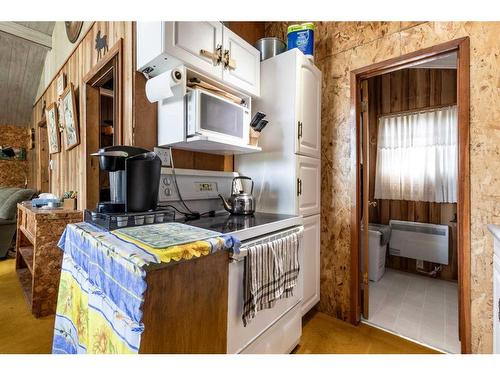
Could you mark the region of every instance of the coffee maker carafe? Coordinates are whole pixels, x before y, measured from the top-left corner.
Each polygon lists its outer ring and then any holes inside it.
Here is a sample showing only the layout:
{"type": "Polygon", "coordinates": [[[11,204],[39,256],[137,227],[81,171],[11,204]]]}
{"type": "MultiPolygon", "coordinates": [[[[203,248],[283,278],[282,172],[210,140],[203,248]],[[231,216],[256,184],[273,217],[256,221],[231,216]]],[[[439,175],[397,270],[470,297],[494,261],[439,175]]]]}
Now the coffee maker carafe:
{"type": "Polygon", "coordinates": [[[92,156],[97,156],[99,160],[100,169],[109,172],[110,190],[110,201],[106,202],[98,202],[96,210],[99,213],[145,212],[157,209],[159,184],[161,171],[161,160],[155,153],[142,148],[129,146],[112,146],[99,149],[97,153],[92,154],[92,156]]]}

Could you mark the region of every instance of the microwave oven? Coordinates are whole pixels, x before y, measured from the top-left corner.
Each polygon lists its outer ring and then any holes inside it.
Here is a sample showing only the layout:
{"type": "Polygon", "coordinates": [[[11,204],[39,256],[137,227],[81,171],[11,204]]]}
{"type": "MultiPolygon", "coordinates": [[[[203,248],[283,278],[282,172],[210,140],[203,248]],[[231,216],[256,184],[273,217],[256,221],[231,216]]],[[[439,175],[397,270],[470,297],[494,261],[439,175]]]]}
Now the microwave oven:
{"type": "Polygon", "coordinates": [[[245,145],[249,143],[250,110],[243,105],[237,104],[232,101],[206,91],[199,89],[192,89],[185,95],[185,105],[186,137],[201,136],[210,136],[219,138],[222,141],[245,145]]]}

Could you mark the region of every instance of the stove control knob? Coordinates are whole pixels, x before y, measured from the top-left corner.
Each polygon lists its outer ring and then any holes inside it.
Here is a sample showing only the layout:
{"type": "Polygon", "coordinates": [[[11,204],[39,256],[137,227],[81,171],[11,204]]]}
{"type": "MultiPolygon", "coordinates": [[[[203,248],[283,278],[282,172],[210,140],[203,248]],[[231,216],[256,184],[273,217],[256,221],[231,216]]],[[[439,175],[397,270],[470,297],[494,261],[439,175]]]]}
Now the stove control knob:
{"type": "Polygon", "coordinates": [[[171,196],[171,190],[170,188],[166,188],[164,191],[164,192],[166,196],[171,196]]]}
{"type": "Polygon", "coordinates": [[[168,176],[163,178],[163,183],[166,185],[170,185],[171,183],[170,179],[168,176]]]}

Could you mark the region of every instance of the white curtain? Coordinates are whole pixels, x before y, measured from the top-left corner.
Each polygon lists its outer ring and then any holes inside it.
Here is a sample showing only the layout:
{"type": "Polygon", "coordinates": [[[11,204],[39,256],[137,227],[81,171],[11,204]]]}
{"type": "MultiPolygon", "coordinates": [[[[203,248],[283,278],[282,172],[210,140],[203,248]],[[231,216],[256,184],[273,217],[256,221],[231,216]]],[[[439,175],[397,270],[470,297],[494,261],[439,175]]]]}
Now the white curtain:
{"type": "Polygon", "coordinates": [[[374,198],[379,199],[387,199],[453,203],[457,201],[457,173],[458,153],[457,112],[456,105],[433,110],[399,115],[392,115],[379,118],[375,188],[374,198]]]}

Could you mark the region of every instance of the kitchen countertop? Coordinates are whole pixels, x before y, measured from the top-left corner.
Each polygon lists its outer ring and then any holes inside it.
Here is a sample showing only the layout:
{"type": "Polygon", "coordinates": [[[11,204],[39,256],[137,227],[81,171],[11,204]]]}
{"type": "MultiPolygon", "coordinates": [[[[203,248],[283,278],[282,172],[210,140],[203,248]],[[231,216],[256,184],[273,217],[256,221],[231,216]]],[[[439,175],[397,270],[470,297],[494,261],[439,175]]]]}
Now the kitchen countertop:
{"type": "Polygon", "coordinates": [[[495,238],[499,241],[500,241],[500,225],[493,224],[489,224],[488,227],[489,230],[495,238]]]}

